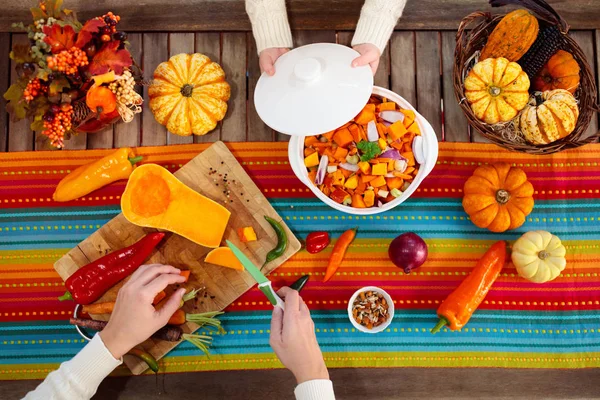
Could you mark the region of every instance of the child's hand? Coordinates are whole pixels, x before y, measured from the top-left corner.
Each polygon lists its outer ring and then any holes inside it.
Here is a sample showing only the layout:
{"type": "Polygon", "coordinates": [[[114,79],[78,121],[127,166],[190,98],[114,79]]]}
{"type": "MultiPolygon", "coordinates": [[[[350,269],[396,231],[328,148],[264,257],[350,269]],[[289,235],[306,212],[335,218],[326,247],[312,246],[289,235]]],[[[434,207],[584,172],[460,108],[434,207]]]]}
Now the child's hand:
{"type": "Polygon", "coordinates": [[[290,50],[287,48],[267,48],[262,51],[259,55],[259,65],[262,72],[266,72],[269,76],[273,76],[275,73],[275,69],[274,64],[279,57],[290,50]]]}
{"type": "Polygon", "coordinates": [[[179,308],[181,299],[186,289],[180,288],[167,301],[164,307],[157,311],[152,304],[154,297],[169,285],[184,282],[185,278],[179,274],[180,270],[171,266],[155,264],[141,266],[122,287],[119,291],[114,310],[106,327],[100,334],[102,340],[107,348],[116,359],[120,358],[132,348],[147,339],[154,333],[165,325],[174,312],[179,308]]]}
{"type": "Polygon", "coordinates": [[[354,59],[352,63],[352,67],[356,67],[360,66],[369,65],[374,76],[378,67],[381,54],[379,48],[373,44],[369,43],[365,43],[354,46],[353,49],[360,53],[362,55],[354,59]]]}
{"type": "Polygon", "coordinates": [[[274,307],[271,324],[270,344],[280,360],[295,376],[298,384],[315,379],[329,379],[329,375],[319,346],[316,339],[314,325],[308,307],[296,290],[285,287],[278,291],[279,295],[285,299],[285,312],[279,307],[274,307]]]}

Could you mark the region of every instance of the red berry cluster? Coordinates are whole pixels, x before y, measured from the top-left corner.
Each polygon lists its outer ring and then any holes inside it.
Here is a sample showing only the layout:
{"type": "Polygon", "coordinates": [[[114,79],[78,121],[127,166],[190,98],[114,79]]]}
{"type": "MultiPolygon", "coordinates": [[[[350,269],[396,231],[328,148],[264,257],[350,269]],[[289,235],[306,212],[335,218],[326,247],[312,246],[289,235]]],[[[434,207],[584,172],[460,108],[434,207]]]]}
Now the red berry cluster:
{"type": "Polygon", "coordinates": [[[54,56],[47,57],[47,63],[49,68],[53,70],[62,72],[69,75],[73,75],[77,73],[79,67],[83,67],[89,64],[88,57],[84,51],[76,47],[72,47],[71,49],[62,51],[54,56]]]}
{"type": "Polygon", "coordinates": [[[50,109],[55,108],[51,114],[48,114],[51,118],[44,118],[44,130],[42,133],[50,139],[52,146],[59,148],[64,147],[64,134],[70,130],[72,125],[73,107],[67,103],[63,103],[60,107],[55,105],[50,109]]]}
{"type": "Polygon", "coordinates": [[[23,98],[28,102],[34,100],[34,98],[47,92],[48,86],[42,85],[40,79],[36,78],[29,81],[23,93],[23,98]]]}

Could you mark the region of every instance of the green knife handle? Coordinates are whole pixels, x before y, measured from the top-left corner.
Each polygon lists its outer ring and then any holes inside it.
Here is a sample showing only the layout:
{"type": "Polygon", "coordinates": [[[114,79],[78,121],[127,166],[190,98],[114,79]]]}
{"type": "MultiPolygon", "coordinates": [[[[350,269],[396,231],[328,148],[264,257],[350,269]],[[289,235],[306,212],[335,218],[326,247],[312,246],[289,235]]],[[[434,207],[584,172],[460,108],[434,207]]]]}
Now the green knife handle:
{"type": "Polygon", "coordinates": [[[272,287],[272,285],[270,281],[259,285],[258,287],[265,295],[272,304],[272,305],[276,307],[280,307],[284,310],[284,303],[282,299],[276,294],[272,287]]]}

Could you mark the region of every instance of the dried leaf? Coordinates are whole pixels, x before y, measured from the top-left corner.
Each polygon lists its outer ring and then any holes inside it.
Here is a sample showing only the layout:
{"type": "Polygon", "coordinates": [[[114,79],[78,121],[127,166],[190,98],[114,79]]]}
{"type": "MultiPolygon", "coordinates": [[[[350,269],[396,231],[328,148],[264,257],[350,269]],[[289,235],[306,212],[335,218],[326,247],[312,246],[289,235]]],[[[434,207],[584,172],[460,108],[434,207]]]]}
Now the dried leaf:
{"type": "Polygon", "coordinates": [[[33,21],[36,21],[40,19],[45,19],[49,16],[40,8],[38,7],[37,7],[30,8],[30,10],[32,15],[33,21]]]}
{"type": "Polygon", "coordinates": [[[27,104],[23,98],[23,92],[26,86],[26,82],[20,80],[10,86],[8,90],[4,93],[3,97],[7,102],[6,108],[12,115],[12,119],[15,121],[25,118],[26,114],[26,108],[27,104]]]}
{"type": "Polygon", "coordinates": [[[49,96],[54,96],[60,93],[61,93],[64,88],[70,88],[70,84],[68,80],[63,76],[60,76],[55,79],[52,82],[49,86],[49,90],[48,92],[49,96]]]}
{"type": "Polygon", "coordinates": [[[60,17],[63,0],[46,0],[46,9],[48,13],[49,16],[53,17],[58,19],[60,17]]]}
{"type": "Polygon", "coordinates": [[[94,18],[86,22],[81,30],[79,31],[76,43],[75,44],[76,47],[82,48],[93,38],[93,34],[98,32],[100,28],[106,24],[102,21],[94,18]]]}
{"type": "Polygon", "coordinates": [[[30,125],[30,129],[33,131],[37,131],[40,132],[44,130],[44,124],[41,116],[38,118],[37,116],[34,120],[30,125]]]}
{"type": "Polygon", "coordinates": [[[122,75],[123,69],[132,65],[132,61],[130,53],[125,49],[117,50],[120,44],[120,41],[111,41],[102,47],[101,50],[96,53],[89,65],[89,72],[93,75],[98,75],[106,73],[110,70],[114,71],[118,75],[122,75]]]}
{"type": "Polygon", "coordinates": [[[44,39],[45,42],[50,45],[52,53],[56,54],[64,50],[68,50],[74,46],[76,34],[72,26],[68,25],[62,27],[58,24],[54,24],[51,26],[45,26],[43,31],[46,36],[44,39]]]}
{"type": "Polygon", "coordinates": [[[14,44],[11,52],[10,53],[10,58],[16,62],[17,64],[21,64],[27,62],[32,62],[33,59],[30,53],[30,48],[29,44],[14,44]]]}

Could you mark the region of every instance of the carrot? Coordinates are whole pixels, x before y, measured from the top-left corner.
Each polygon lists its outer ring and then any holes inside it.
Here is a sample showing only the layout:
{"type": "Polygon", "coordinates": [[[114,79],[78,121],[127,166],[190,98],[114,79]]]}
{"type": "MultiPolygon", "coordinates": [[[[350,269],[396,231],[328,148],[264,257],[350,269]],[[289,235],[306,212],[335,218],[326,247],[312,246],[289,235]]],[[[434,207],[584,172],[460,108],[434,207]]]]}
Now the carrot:
{"type": "Polygon", "coordinates": [[[390,146],[398,150],[402,151],[403,147],[403,143],[399,143],[395,141],[391,143],[390,146]]]}
{"type": "Polygon", "coordinates": [[[155,296],[155,297],[152,304],[155,305],[157,304],[166,297],[166,294],[164,290],[160,292],[155,296]]]}
{"type": "Polygon", "coordinates": [[[466,325],[473,313],[482,302],[504,266],[506,259],[506,243],[503,241],[499,241],[490,247],[470,273],[463,281],[444,301],[438,309],[437,313],[440,319],[438,323],[430,332],[434,333],[438,332],[443,326],[447,326],[452,330],[456,330],[460,329],[466,325]]]}
{"type": "Polygon", "coordinates": [[[167,324],[172,325],[181,325],[185,323],[186,321],[186,316],[185,312],[181,309],[178,309],[170,318],[167,324]]]}
{"type": "Polygon", "coordinates": [[[317,149],[322,148],[327,148],[332,146],[332,143],[328,143],[318,142],[313,144],[312,147],[317,149]]]}
{"type": "Polygon", "coordinates": [[[414,177],[410,175],[397,172],[394,172],[393,175],[398,178],[400,178],[406,180],[412,180],[413,178],[414,177]]]}
{"type": "MultiPolygon", "coordinates": [[[[180,341],[183,334],[183,332],[180,327],[176,326],[165,326],[158,331],[152,335],[152,338],[169,341],[180,341]]],[[[70,324],[98,331],[102,331],[108,323],[107,321],[102,321],[89,319],[71,318],[69,319],[70,324]]]]}
{"type": "Polygon", "coordinates": [[[189,281],[191,271],[189,270],[184,270],[180,272],[180,275],[184,277],[185,277],[185,281],[182,283],[185,283],[189,281]]]}
{"type": "Polygon", "coordinates": [[[354,228],[346,231],[340,236],[335,244],[329,260],[328,266],[326,272],[323,282],[326,282],[330,280],[340,266],[343,259],[345,255],[347,249],[354,239],[358,228],[354,228]]]}
{"type": "Polygon", "coordinates": [[[108,314],[113,312],[115,304],[115,302],[103,302],[101,303],[97,303],[83,306],[82,311],[88,314],[108,314]]]}

